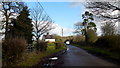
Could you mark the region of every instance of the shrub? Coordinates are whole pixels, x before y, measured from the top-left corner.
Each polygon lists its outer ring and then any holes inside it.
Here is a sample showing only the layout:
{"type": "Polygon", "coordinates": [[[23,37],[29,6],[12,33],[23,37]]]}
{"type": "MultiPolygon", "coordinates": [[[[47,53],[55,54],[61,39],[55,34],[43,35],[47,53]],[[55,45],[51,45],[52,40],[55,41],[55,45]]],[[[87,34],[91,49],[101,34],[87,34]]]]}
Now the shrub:
{"type": "Polygon", "coordinates": [[[26,42],[25,39],[21,38],[17,38],[19,37],[15,38],[12,38],[4,40],[2,44],[2,50],[3,56],[2,54],[3,60],[3,66],[6,65],[4,66],[8,65],[6,66],[10,65],[15,64],[18,59],[22,57],[22,53],[24,52],[26,46],[26,42]]]}
{"type": "Polygon", "coordinates": [[[41,41],[39,41],[37,45],[36,43],[36,49],[37,51],[41,51],[42,52],[47,50],[47,42],[41,41]]]}
{"type": "Polygon", "coordinates": [[[89,43],[93,43],[97,40],[97,36],[94,30],[90,29],[86,31],[88,32],[86,34],[87,38],[87,42],[89,43]]]}
{"type": "Polygon", "coordinates": [[[85,41],[85,37],[81,35],[78,35],[73,38],[73,43],[80,43],[85,41]]]}
{"type": "Polygon", "coordinates": [[[64,43],[62,42],[55,42],[55,49],[58,49],[62,47],[63,45],[64,47],[64,43]]]}
{"type": "Polygon", "coordinates": [[[54,46],[56,44],[52,42],[47,44],[50,46],[54,46]]]}
{"type": "Polygon", "coordinates": [[[102,47],[110,49],[112,51],[120,51],[120,44],[119,39],[120,41],[120,36],[116,35],[112,35],[110,36],[105,36],[101,37],[97,40],[95,44],[98,46],[104,48],[102,47]]]}

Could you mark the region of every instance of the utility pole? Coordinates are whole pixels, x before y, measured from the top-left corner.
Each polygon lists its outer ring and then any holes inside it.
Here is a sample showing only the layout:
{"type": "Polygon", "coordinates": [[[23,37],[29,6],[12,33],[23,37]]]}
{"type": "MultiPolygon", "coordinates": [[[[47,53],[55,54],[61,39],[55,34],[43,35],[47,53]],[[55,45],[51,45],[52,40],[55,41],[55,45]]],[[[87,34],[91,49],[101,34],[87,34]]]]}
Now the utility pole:
{"type": "Polygon", "coordinates": [[[62,29],[62,38],[63,36],[63,27],[62,29]]]}
{"type": "Polygon", "coordinates": [[[62,30],[62,34],[61,38],[63,41],[63,27],[62,30]]]}

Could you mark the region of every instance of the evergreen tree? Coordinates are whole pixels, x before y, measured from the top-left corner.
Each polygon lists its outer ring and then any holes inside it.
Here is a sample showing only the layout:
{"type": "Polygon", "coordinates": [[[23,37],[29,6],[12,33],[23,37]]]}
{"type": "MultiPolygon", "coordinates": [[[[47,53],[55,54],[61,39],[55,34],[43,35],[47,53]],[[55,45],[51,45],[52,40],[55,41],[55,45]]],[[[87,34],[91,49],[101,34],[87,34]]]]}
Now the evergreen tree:
{"type": "Polygon", "coordinates": [[[32,26],[33,28],[32,21],[29,17],[30,14],[29,13],[28,7],[26,5],[21,12],[20,11],[19,15],[15,21],[15,19],[12,21],[13,25],[11,28],[11,31],[12,37],[16,37],[16,36],[20,37],[24,37],[27,41],[28,44],[32,43],[32,30],[33,30],[32,26]]]}

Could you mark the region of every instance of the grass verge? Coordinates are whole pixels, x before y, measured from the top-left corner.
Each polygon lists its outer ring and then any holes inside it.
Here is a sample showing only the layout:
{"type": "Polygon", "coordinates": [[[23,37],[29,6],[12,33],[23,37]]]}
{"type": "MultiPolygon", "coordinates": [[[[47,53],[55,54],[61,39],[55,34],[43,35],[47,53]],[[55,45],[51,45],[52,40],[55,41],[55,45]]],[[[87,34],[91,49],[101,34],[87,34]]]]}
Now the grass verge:
{"type": "Polygon", "coordinates": [[[86,50],[91,53],[98,56],[110,59],[117,60],[118,64],[120,61],[120,54],[114,52],[110,52],[110,51],[106,49],[107,50],[99,48],[92,46],[84,46],[76,44],[71,44],[73,45],[86,50]]]}
{"type": "Polygon", "coordinates": [[[24,57],[22,61],[21,62],[16,65],[18,66],[32,66],[36,64],[42,60],[42,58],[43,58],[50,55],[54,53],[56,53],[60,51],[65,49],[66,47],[67,46],[62,47],[59,49],[55,49],[55,46],[51,45],[53,46],[48,46],[47,51],[45,52],[39,52],[37,55],[36,52],[28,53],[27,54],[25,53],[23,57],[24,57]]]}

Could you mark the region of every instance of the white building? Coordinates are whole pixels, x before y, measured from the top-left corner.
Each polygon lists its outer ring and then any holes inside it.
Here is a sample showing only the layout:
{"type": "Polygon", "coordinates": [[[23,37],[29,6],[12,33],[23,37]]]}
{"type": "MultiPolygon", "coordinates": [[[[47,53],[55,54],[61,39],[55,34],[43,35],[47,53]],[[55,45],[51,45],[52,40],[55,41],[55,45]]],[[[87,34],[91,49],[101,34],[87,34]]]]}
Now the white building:
{"type": "Polygon", "coordinates": [[[49,35],[49,33],[46,34],[48,35],[43,35],[42,40],[46,41],[47,42],[55,42],[55,39],[53,35],[49,35]]]}

